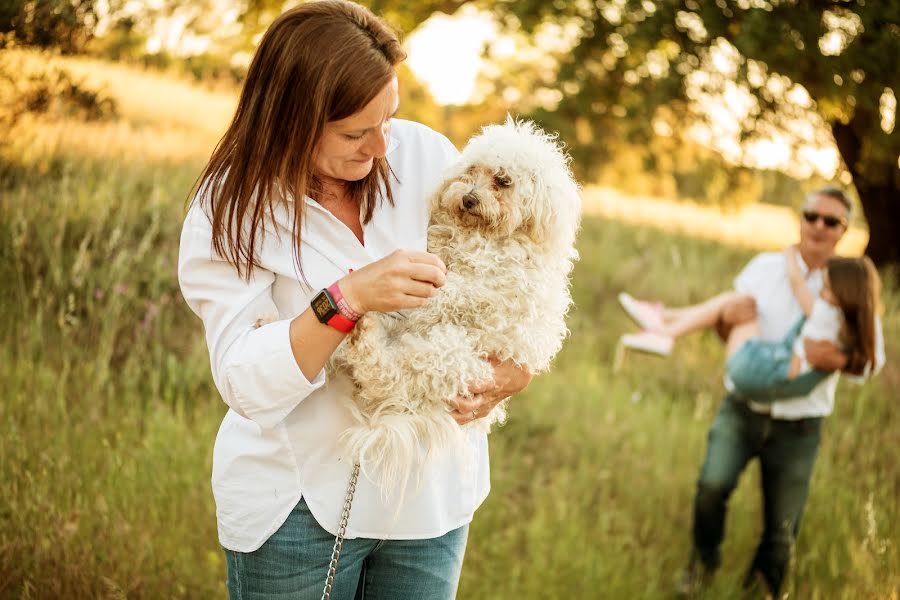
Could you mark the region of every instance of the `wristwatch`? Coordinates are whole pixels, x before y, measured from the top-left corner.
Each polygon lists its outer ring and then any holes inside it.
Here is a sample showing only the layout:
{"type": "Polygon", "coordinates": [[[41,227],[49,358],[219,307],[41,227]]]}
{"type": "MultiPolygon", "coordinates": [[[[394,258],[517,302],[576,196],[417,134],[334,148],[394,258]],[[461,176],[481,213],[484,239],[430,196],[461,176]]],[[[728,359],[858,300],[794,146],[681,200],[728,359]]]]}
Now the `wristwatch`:
{"type": "Polygon", "coordinates": [[[312,298],[310,305],[319,322],[327,325],[335,329],[344,333],[349,333],[354,327],[358,318],[349,318],[343,314],[340,305],[342,301],[346,305],[344,300],[336,283],[326,289],[323,289],[312,298]]]}

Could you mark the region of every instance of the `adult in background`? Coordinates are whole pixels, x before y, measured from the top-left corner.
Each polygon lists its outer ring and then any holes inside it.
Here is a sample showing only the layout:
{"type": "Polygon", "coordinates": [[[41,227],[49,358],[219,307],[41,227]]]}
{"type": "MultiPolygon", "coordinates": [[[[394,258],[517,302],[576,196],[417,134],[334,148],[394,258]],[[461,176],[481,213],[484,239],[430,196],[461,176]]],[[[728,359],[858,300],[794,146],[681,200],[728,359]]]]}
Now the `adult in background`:
{"type": "MultiPolygon", "coordinates": [[[[325,375],[324,365],[360,316],[368,311],[394,311],[422,306],[445,280],[445,265],[426,251],[427,197],[458,152],[445,137],[421,125],[393,118],[399,103],[395,66],[405,57],[396,35],[367,9],[341,0],[304,3],[280,16],[265,33],[249,69],[233,121],[206,166],[183,227],[178,273],[185,300],[204,323],[215,384],[229,408],[215,442],[212,479],[220,541],[226,552],[229,595],[233,598],[320,598],[354,466],[341,459],[337,438],[353,421],[344,398],[352,391],[349,380],[325,375]]],[[[381,491],[363,476],[358,479],[332,594],[334,598],[446,599],[455,596],[470,520],[490,489],[486,435],[471,431],[469,442],[475,452],[453,449],[431,457],[410,489],[381,491]],[[404,498],[401,506],[386,503],[385,498],[404,498]]],[[[488,414],[497,403],[526,387],[532,375],[513,364],[497,363],[493,382],[470,389],[473,396],[459,399],[451,414],[460,425],[488,414]]]]}
{"type": "MultiPolygon", "coordinates": [[[[846,366],[847,357],[831,343],[806,340],[807,361],[815,368],[834,372],[805,396],[766,403],[745,402],[732,394],[727,394],[709,431],[707,453],[701,469],[694,500],[692,555],[687,569],[679,583],[679,593],[688,596],[699,590],[718,566],[728,500],[742,472],[752,458],[760,460],[764,519],[762,537],[745,579],[745,587],[756,587],[761,579],[773,597],[777,598],[786,574],[805,503],[819,443],[822,420],[832,412],[839,371],[846,366]]],[[[754,257],[735,280],[735,291],[752,296],[752,300],[736,302],[724,309],[720,331],[726,339],[729,327],[757,316],[762,339],[780,340],[804,313],[792,289],[785,252],[765,252],[754,257]]],[[[799,244],[800,266],[810,292],[817,297],[823,284],[823,267],[834,254],[836,245],[847,229],[852,205],[846,195],[837,188],[825,188],[808,195],[801,215],[799,244]]],[[[869,374],[877,372],[885,361],[881,323],[876,320],[876,364],[869,374]]]]}

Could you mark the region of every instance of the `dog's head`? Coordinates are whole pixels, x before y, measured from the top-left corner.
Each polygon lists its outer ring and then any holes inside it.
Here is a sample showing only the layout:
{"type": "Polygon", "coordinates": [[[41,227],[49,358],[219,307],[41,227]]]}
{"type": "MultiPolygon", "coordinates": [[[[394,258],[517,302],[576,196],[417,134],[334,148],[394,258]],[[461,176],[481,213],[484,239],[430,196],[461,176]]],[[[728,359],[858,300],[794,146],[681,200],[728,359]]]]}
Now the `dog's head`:
{"type": "Polygon", "coordinates": [[[433,221],[478,230],[486,237],[503,238],[522,232],[547,252],[568,254],[571,250],[580,219],[581,206],[579,192],[568,165],[569,160],[554,136],[548,135],[530,121],[515,121],[509,117],[505,124],[487,126],[466,145],[459,159],[449,170],[443,184],[434,198],[431,209],[433,221]]]}

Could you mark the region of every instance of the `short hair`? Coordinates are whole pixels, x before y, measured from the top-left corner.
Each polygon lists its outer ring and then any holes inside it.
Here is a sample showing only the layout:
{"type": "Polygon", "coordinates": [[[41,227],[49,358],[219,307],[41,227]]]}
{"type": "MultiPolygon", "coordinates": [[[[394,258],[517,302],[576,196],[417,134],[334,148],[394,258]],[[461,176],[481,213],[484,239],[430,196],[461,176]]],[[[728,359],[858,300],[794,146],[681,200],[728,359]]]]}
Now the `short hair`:
{"type": "Polygon", "coordinates": [[[842,189],[832,186],[826,186],[810,193],[806,196],[804,204],[807,205],[814,199],[820,196],[824,196],[832,198],[843,204],[847,208],[848,218],[852,211],[852,204],[850,198],[842,189]]]}

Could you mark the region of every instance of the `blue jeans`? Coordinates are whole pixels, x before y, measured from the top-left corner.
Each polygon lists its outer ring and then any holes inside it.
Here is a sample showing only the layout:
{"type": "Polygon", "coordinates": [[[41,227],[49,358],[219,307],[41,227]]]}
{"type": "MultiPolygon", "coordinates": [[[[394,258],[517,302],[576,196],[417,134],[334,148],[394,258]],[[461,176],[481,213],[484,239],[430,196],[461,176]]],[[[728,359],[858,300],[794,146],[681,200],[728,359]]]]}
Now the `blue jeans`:
{"type": "MultiPolygon", "coordinates": [[[[335,600],[363,599],[368,600],[448,600],[455,597],[466,545],[468,529],[466,525],[437,538],[418,540],[382,540],[361,538],[344,540],[331,597],[335,600]]],[[[229,599],[234,600],[320,600],[335,538],[319,525],[302,499],[281,527],[256,551],[245,553],[226,550],[229,599]]]]}
{"type": "Polygon", "coordinates": [[[727,503],[741,473],[752,458],[759,458],[761,471],[764,518],[762,538],[748,572],[748,582],[757,572],[764,577],[773,595],[777,597],[789,563],[794,541],[798,532],[820,439],[821,418],[810,418],[793,421],[772,419],[769,415],[755,413],[744,403],[727,395],[709,431],[707,454],[701,470],[694,502],[694,552],[709,570],[715,569],[720,563],[720,546],[723,539],[727,503]]]}

